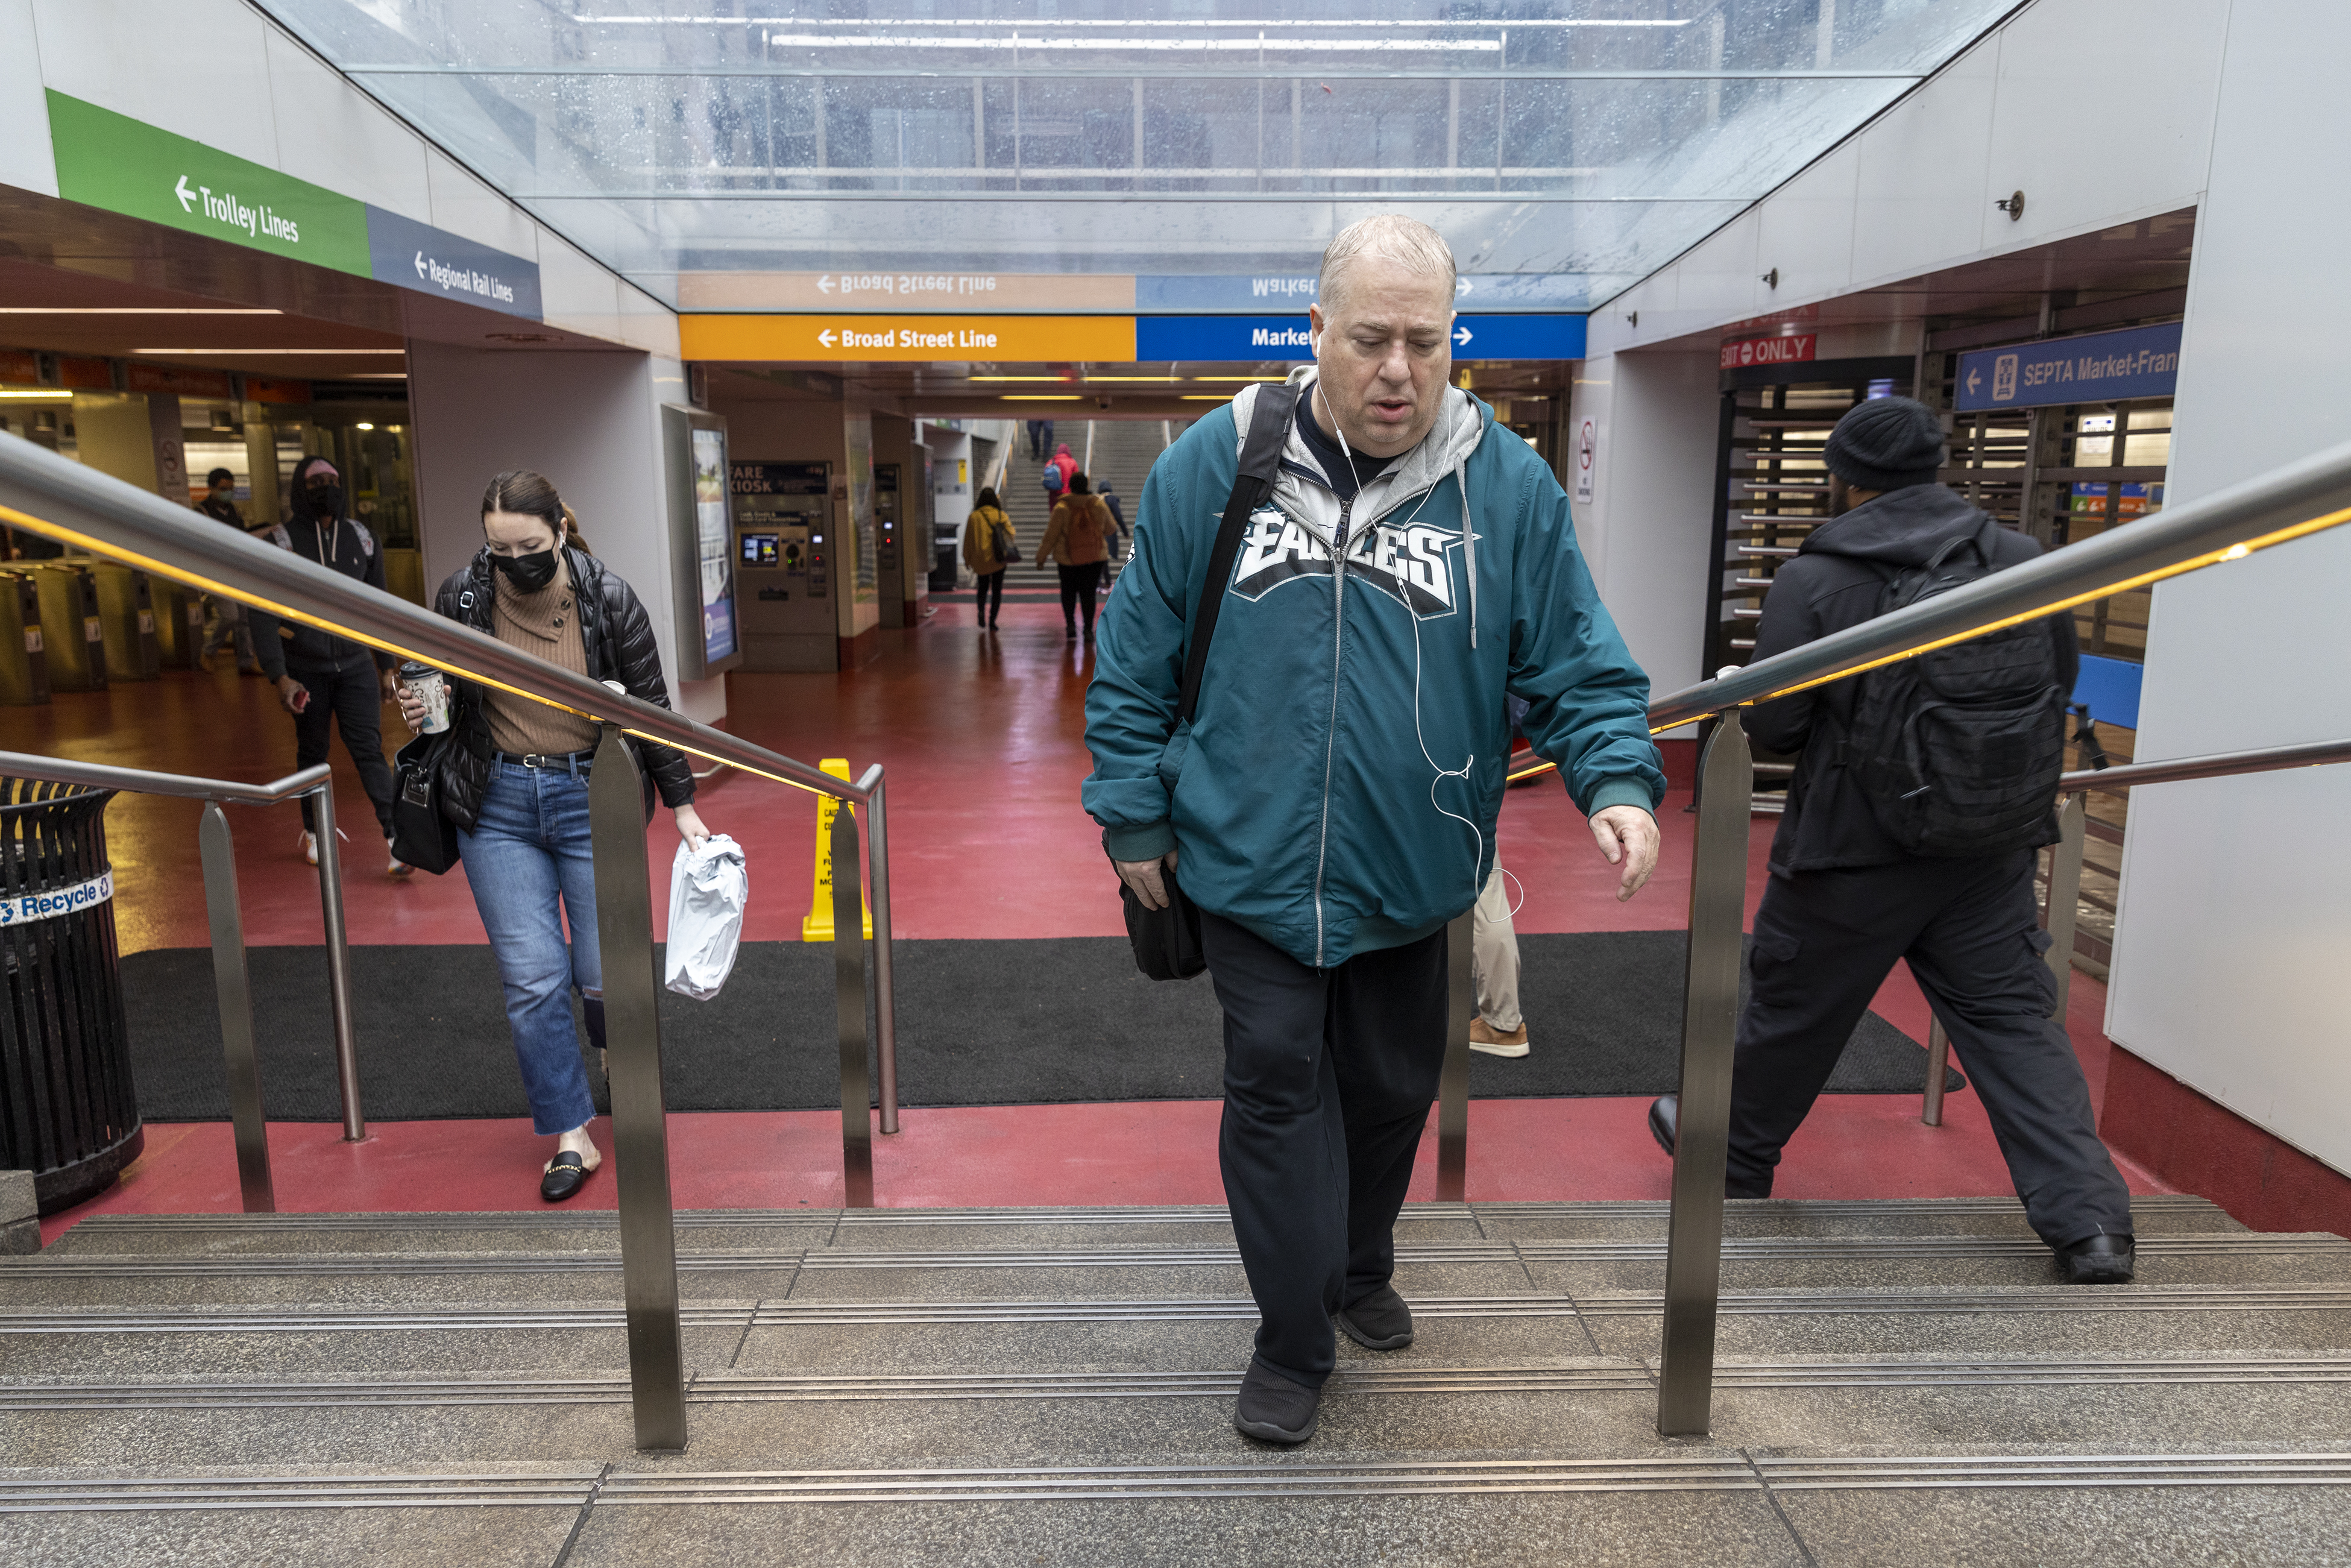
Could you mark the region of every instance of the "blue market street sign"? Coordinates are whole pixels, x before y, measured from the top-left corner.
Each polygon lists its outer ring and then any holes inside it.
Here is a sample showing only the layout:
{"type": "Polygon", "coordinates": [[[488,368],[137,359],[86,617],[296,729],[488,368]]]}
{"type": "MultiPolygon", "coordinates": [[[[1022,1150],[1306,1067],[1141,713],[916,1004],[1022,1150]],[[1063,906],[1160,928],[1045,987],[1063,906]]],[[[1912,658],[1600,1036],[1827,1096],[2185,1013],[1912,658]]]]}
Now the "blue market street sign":
{"type": "MultiPolygon", "coordinates": [[[[1134,305],[1138,311],[1252,313],[1288,307],[1300,309],[1316,301],[1318,276],[1309,273],[1242,275],[1138,275],[1134,280],[1134,305]]],[[[1456,308],[1482,310],[1520,309],[1541,311],[1573,310],[1587,304],[1592,280],[1583,274],[1468,274],[1458,277],[1456,308]]]]}
{"type": "MultiPolygon", "coordinates": [[[[1144,316],[1137,319],[1135,359],[1139,361],[1251,362],[1272,361],[1306,361],[1313,358],[1307,317],[1298,316],[1144,316]]],[[[1458,315],[1454,321],[1452,354],[1456,361],[1581,360],[1585,349],[1585,318],[1580,315],[1458,315]]]]}
{"type": "Polygon", "coordinates": [[[2171,323],[1972,351],[1962,355],[1955,379],[1955,411],[1961,413],[2169,397],[2175,392],[2181,338],[2181,323],[2171,323]]]}

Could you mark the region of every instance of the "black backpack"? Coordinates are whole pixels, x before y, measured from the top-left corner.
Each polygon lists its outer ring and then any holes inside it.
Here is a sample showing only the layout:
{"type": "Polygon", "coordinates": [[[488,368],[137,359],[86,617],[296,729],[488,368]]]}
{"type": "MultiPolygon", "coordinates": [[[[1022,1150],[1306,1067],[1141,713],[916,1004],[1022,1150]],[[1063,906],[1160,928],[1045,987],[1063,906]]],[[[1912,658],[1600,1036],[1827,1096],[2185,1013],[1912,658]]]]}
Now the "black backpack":
{"type": "MultiPolygon", "coordinates": [[[[2052,629],[2037,619],[1880,668],[1861,678],[1844,755],[1883,830],[1909,854],[1941,858],[1994,854],[2033,845],[2045,836],[2062,768],[2067,695],[2058,683],[2052,629]]],[[[1989,518],[1977,533],[1947,542],[1925,566],[1900,571],[1882,589],[1876,612],[1880,616],[1978,580],[1993,570],[1989,518]]]]}

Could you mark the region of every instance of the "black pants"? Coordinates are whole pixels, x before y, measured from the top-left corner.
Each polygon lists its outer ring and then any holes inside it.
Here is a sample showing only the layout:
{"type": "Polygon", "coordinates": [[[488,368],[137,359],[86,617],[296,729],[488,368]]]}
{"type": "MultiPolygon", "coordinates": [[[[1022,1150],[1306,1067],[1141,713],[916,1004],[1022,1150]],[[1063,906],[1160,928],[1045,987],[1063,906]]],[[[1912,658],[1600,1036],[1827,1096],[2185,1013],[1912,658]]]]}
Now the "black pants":
{"type": "Polygon", "coordinates": [[[1259,1360],[1295,1382],[1319,1388],[1333,1368],[1335,1346],[1331,1313],[1388,1283],[1395,1266],[1393,1233],[1438,1081],[1446,1040],[1447,936],[1443,929],[1409,946],[1361,955],[1331,970],[1302,966],[1242,926],[1202,912],[1202,947],[1225,1019],[1226,1066],[1219,1161],[1240,1255],[1261,1320],[1255,1344],[1259,1360]]]}
{"type": "Polygon", "coordinates": [[[1853,1030],[1896,958],[1906,958],[1981,1099],[2033,1228],[2053,1248],[2097,1235],[2132,1230],[2128,1192],[2098,1135],[2085,1079],[2063,1024],[2050,1017],[2057,996],[2032,894],[2032,851],[1991,857],[1915,861],[1877,867],[1771,875],[1757,915],[1750,965],[1754,985],[1738,1029],[1728,1176],[1733,1192],[1766,1197],[1783,1146],[1807,1115],[1853,1030]]]}
{"type": "Polygon", "coordinates": [[[977,624],[992,625],[1000,612],[1006,571],[1000,570],[977,576],[977,624]]]}
{"type": "Polygon", "coordinates": [[[1081,611],[1085,633],[1092,636],[1096,614],[1096,594],[1104,562],[1097,561],[1077,565],[1058,566],[1061,599],[1066,629],[1076,630],[1075,612],[1081,611]]]}
{"type": "MultiPolygon", "coordinates": [[[[297,738],[297,770],[328,760],[329,747],[329,720],[340,730],[346,750],[353,760],[386,838],[391,834],[393,779],[383,752],[381,727],[381,691],[372,657],[362,654],[333,665],[288,665],[286,673],[310,691],[310,701],[303,712],[294,716],[297,738]]],[[[305,829],[315,831],[313,801],[306,795],[301,802],[305,829]]]]}

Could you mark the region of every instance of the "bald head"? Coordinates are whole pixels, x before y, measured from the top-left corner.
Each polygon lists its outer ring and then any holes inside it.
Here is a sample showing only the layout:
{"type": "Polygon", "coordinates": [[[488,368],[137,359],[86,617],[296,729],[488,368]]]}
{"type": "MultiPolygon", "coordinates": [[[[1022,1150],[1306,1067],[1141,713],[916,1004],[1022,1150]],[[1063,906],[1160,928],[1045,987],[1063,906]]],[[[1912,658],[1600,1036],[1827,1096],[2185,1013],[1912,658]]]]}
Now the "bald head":
{"type": "Polygon", "coordinates": [[[1317,297],[1326,311],[1334,310],[1362,260],[1370,259],[1384,262],[1396,270],[1442,282],[1443,298],[1450,302],[1456,287],[1456,265],[1451,251],[1440,235],[1429,225],[1402,214],[1384,214],[1359,220],[1336,235],[1322,255],[1317,297]]]}

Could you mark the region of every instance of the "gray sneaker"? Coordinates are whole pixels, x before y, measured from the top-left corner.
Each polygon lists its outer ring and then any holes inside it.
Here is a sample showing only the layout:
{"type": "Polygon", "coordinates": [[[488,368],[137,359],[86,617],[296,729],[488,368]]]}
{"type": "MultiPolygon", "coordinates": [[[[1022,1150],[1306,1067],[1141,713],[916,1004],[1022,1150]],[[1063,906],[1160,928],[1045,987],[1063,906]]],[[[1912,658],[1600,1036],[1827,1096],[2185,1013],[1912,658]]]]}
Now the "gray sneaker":
{"type": "Polygon", "coordinates": [[[1375,1291],[1335,1313],[1337,1322],[1349,1338],[1368,1350],[1385,1352],[1405,1348],[1413,1343],[1415,1329],[1409,1307],[1390,1284],[1384,1284],[1375,1291]]]}
{"type": "Polygon", "coordinates": [[[1234,1424],[1241,1435],[1267,1442],[1289,1446],[1302,1444],[1313,1437],[1318,1427],[1320,1389],[1304,1386],[1273,1372],[1253,1356],[1239,1391],[1234,1424]]]}

